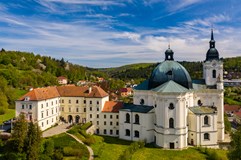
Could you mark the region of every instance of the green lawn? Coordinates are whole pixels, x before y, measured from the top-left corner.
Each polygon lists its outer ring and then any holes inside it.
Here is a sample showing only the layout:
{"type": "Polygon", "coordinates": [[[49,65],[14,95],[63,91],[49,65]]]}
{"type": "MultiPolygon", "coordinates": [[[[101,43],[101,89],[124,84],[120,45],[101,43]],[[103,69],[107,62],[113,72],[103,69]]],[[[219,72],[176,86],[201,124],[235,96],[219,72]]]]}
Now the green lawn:
{"type": "Polygon", "coordinates": [[[83,159],[88,159],[89,155],[89,153],[86,147],[78,142],[76,140],[65,133],[61,133],[63,134],[60,134],[49,138],[52,139],[54,142],[54,146],[55,150],[61,150],[63,152],[64,158],[66,160],[83,159]],[[76,154],[76,152],[78,156],[71,156],[68,154],[76,154]]]}
{"type": "Polygon", "coordinates": [[[15,117],[15,109],[8,109],[6,113],[4,115],[0,115],[0,124],[1,124],[5,121],[15,117]]]}

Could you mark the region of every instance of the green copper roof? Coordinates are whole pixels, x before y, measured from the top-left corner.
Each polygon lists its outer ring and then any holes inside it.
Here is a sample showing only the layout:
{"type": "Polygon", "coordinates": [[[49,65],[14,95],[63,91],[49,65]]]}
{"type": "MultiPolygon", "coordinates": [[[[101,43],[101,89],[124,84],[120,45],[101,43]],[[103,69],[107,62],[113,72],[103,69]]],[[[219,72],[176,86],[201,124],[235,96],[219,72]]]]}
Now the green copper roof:
{"type": "Polygon", "coordinates": [[[190,107],[189,110],[193,112],[195,114],[214,114],[215,113],[216,115],[216,112],[214,108],[201,106],[199,107],[190,107]]]}
{"type": "Polygon", "coordinates": [[[122,110],[126,110],[132,112],[147,113],[153,109],[154,107],[153,106],[139,105],[125,103],[124,106],[119,110],[121,111],[122,110]]]}
{"type": "Polygon", "coordinates": [[[148,90],[148,88],[149,80],[146,80],[144,81],[134,88],[136,90],[148,90]]]}
{"type": "Polygon", "coordinates": [[[151,76],[149,80],[149,89],[155,88],[161,85],[170,80],[172,80],[186,88],[191,89],[192,87],[192,81],[190,76],[186,69],[180,64],[178,62],[169,60],[166,60],[157,66],[153,71],[151,76]]]}
{"type": "Polygon", "coordinates": [[[156,88],[152,89],[153,91],[165,93],[178,93],[187,92],[188,90],[188,89],[171,80],[167,82],[156,88]]]}

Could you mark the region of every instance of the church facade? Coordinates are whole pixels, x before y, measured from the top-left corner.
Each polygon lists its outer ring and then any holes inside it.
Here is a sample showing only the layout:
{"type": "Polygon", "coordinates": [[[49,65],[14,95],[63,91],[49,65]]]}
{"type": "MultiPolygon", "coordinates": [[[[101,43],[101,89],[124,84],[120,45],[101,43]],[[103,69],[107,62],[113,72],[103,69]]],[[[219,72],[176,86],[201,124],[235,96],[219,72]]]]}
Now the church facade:
{"type": "Polygon", "coordinates": [[[223,63],[215,46],[215,42],[212,30],[211,35],[210,48],[207,52],[205,61],[203,63],[203,78],[199,80],[192,80],[186,69],[179,63],[174,60],[174,53],[169,47],[165,53],[165,60],[154,69],[149,79],[140,84],[134,89],[133,104],[126,104],[118,102],[111,102],[107,93],[98,87],[91,88],[71,87],[64,86],[53,89],[54,96],[49,93],[48,98],[40,95],[45,93],[39,93],[40,100],[36,99],[36,95],[31,91],[16,101],[16,115],[23,113],[31,115],[31,120],[36,120],[40,126],[44,130],[50,127],[49,122],[56,123],[61,117],[70,123],[87,122],[92,122],[96,134],[114,136],[127,140],[135,141],[142,140],[148,143],[154,142],[156,146],[168,149],[181,149],[185,148],[189,145],[211,147],[218,147],[218,143],[224,141],[224,109],[223,102],[224,98],[223,81],[223,63]],[[31,110],[26,110],[25,102],[27,106],[31,106],[31,110]],[[45,110],[49,110],[46,117],[45,110]],[[45,119],[49,119],[46,126],[45,119]],[[52,114],[49,113],[52,106],[52,114]],[[49,101],[53,98],[54,102],[49,101]]]}
{"type": "MultiPolygon", "coordinates": [[[[157,146],[170,149],[178,149],[185,148],[189,145],[213,147],[217,147],[219,142],[224,141],[224,110],[223,101],[224,97],[223,82],[223,63],[219,58],[219,53],[215,47],[215,43],[212,30],[211,35],[210,48],[207,52],[206,59],[203,63],[203,79],[199,80],[192,80],[186,69],[180,64],[174,60],[174,53],[169,47],[165,53],[165,61],[159,64],[153,71],[150,78],[139,85],[138,85],[134,91],[134,105],[150,106],[149,112],[143,114],[151,114],[150,117],[143,120],[147,125],[141,127],[140,133],[146,135],[138,135],[148,142],[154,142],[157,146]],[[143,127],[148,133],[143,132],[143,127]]],[[[121,109],[120,112],[121,118],[133,114],[139,113],[134,111],[136,109],[129,108],[129,112],[125,109],[121,109]]],[[[134,123],[130,127],[124,123],[121,123],[128,133],[131,128],[136,128],[134,123]]],[[[125,135],[120,135],[120,138],[127,139],[125,135]]]]}

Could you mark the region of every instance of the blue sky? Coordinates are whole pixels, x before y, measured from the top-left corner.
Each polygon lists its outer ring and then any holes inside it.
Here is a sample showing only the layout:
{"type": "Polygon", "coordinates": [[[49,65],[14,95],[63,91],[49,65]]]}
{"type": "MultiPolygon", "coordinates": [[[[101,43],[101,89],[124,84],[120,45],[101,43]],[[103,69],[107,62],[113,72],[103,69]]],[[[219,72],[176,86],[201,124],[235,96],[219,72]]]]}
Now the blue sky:
{"type": "Polygon", "coordinates": [[[169,43],[174,52],[174,59],[180,61],[203,61],[209,48],[210,32],[212,25],[214,29],[214,37],[216,41],[216,47],[219,51],[220,57],[232,57],[241,55],[241,2],[238,0],[0,0],[0,47],[9,50],[13,50],[33,52],[37,54],[50,56],[56,58],[61,59],[62,57],[72,63],[90,67],[114,67],[132,63],[153,62],[160,62],[164,60],[164,53],[167,48],[169,43]]]}

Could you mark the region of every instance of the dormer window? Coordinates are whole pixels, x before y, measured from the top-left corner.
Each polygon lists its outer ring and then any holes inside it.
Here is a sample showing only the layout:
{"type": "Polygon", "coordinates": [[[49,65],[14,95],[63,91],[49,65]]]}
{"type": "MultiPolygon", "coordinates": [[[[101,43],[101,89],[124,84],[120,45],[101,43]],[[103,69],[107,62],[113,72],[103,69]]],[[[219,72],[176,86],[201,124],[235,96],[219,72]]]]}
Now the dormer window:
{"type": "Polygon", "coordinates": [[[30,97],[28,96],[24,98],[24,101],[29,101],[30,99],[30,97]]]}

